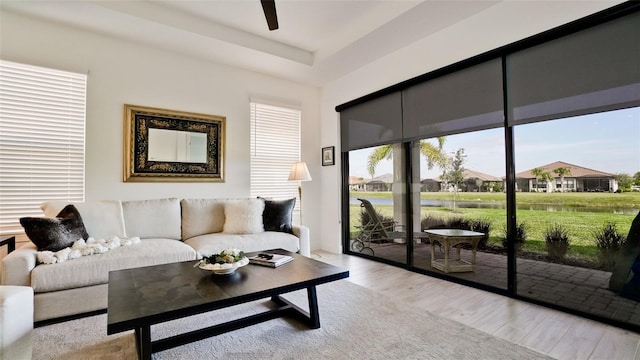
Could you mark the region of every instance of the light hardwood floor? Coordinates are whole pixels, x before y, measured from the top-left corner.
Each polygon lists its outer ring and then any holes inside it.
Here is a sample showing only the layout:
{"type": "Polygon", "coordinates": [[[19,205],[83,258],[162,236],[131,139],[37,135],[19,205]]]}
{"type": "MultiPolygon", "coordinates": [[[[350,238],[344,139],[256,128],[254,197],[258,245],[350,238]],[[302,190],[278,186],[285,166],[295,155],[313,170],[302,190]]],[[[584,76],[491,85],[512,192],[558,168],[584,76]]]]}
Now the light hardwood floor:
{"type": "Polygon", "coordinates": [[[640,334],[532,304],[409,271],[399,268],[357,257],[320,251],[314,251],[311,257],[350,270],[350,281],[445,318],[450,319],[558,359],[588,359],[601,360],[623,359],[640,360],[640,334]]]}

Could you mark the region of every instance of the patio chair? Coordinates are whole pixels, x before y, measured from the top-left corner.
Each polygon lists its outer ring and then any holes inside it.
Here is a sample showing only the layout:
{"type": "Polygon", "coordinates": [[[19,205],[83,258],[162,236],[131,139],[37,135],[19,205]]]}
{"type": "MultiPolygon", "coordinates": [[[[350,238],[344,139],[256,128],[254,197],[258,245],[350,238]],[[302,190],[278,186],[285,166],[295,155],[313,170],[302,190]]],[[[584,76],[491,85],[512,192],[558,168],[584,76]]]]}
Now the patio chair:
{"type": "MultiPolygon", "coordinates": [[[[353,241],[351,245],[352,250],[360,252],[365,254],[374,255],[374,251],[370,244],[375,243],[393,243],[395,239],[406,239],[407,235],[404,225],[400,225],[394,221],[381,219],[369,200],[358,198],[361,203],[361,207],[366,211],[369,219],[365,224],[357,227],[360,232],[353,241]]],[[[428,239],[428,234],[421,232],[413,232],[413,239],[428,239]]]]}

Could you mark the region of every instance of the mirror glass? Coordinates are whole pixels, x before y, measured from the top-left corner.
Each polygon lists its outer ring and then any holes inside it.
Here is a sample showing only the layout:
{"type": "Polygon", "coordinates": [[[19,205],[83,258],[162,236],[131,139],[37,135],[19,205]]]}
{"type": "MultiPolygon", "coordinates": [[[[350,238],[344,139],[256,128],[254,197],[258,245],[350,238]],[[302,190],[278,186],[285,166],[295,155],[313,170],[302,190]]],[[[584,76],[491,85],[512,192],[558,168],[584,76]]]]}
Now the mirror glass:
{"type": "Polygon", "coordinates": [[[191,163],[206,163],[207,159],[207,134],[205,133],[149,128],[149,137],[148,160],[153,161],[191,163]]]}

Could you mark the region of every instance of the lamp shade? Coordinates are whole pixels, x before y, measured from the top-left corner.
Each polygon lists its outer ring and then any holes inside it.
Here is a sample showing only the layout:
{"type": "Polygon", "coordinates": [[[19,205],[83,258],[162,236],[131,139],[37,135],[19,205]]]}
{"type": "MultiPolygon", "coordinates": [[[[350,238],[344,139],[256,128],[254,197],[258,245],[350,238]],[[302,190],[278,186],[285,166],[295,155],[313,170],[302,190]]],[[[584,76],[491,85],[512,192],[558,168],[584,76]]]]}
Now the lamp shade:
{"type": "Polygon", "coordinates": [[[312,180],[310,173],[305,162],[296,162],[292,165],[288,180],[291,181],[308,181],[312,180]]]}

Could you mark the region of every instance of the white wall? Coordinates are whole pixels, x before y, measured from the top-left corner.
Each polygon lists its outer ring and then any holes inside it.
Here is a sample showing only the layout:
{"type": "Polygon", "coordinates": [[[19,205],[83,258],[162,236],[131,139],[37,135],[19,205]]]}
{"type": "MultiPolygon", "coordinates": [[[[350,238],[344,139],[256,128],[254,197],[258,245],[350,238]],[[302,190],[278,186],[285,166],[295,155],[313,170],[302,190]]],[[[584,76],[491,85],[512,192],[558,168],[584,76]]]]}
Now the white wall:
{"type": "Polygon", "coordinates": [[[302,157],[308,164],[315,181],[303,183],[305,224],[311,228],[312,249],[318,248],[321,227],[319,222],[318,207],[312,205],[320,200],[319,190],[320,144],[318,137],[320,92],[318,88],[232,67],[214,64],[136,44],[10,13],[5,11],[0,22],[0,58],[7,60],[84,73],[88,73],[87,121],[86,134],[86,200],[117,199],[146,199],[164,197],[190,198],[241,197],[249,196],[250,128],[249,98],[257,97],[298,105],[303,111],[303,142],[302,157]],[[123,107],[124,103],[226,116],[225,183],[123,183],[123,107]]]}
{"type": "MultiPolygon", "coordinates": [[[[339,117],[335,110],[335,106],[400,82],[525,38],[607,8],[623,1],[510,1],[499,3],[478,14],[411,45],[397,51],[324,86],[322,90],[322,130],[321,137],[322,146],[336,145],[336,159],[340,159],[339,117]]],[[[340,165],[337,161],[335,166],[322,168],[322,191],[326,196],[322,196],[322,221],[323,227],[321,247],[327,251],[341,252],[340,197],[340,165]]]]}

